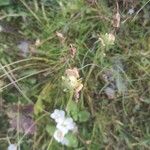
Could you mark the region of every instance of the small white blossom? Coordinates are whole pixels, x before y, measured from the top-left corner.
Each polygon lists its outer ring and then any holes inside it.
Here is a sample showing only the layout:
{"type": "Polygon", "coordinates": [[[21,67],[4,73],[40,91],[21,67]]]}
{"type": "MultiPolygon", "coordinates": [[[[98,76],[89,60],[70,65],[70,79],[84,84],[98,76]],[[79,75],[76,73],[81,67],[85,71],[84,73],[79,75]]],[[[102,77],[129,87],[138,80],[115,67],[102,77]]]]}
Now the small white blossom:
{"type": "Polygon", "coordinates": [[[68,139],[64,137],[64,133],[62,131],[58,130],[56,130],[54,134],[54,136],[55,140],[62,144],[63,145],[68,145],[69,143],[68,139]]]}
{"type": "Polygon", "coordinates": [[[74,123],[72,118],[66,118],[62,123],[58,123],[56,127],[58,129],[64,133],[65,134],[67,134],[69,130],[73,130],[72,131],[74,130],[76,126],[75,123],[74,123]]]}
{"type": "Polygon", "coordinates": [[[132,9],[129,9],[128,14],[131,15],[134,13],[134,9],[130,8],[132,9]]]}
{"type": "Polygon", "coordinates": [[[17,150],[17,148],[16,144],[11,144],[9,145],[7,150],[17,150]]]}
{"type": "Polygon", "coordinates": [[[64,121],[65,117],[65,112],[62,110],[55,109],[54,112],[49,116],[57,122],[55,123],[60,123],[64,121]]]}
{"type": "Polygon", "coordinates": [[[69,140],[64,136],[70,131],[74,132],[73,133],[77,132],[77,127],[75,123],[71,117],[67,117],[65,116],[65,112],[62,110],[55,109],[53,113],[49,116],[52,118],[56,121],[57,125],[56,123],[56,129],[53,136],[55,140],[63,145],[67,145],[65,146],[69,145],[69,140]]]}

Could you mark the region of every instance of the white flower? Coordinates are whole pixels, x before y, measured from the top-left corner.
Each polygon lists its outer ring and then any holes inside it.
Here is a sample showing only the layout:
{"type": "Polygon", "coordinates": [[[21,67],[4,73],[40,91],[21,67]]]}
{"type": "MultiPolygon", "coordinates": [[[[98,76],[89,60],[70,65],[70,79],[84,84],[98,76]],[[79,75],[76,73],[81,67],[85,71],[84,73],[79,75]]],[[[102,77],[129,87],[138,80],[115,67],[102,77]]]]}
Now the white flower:
{"type": "Polygon", "coordinates": [[[68,139],[64,137],[64,133],[62,131],[58,130],[56,130],[54,134],[54,136],[55,140],[56,140],[60,143],[64,145],[68,145],[69,143],[68,139]]]}
{"type": "Polygon", "coordinates": [[[69,130],[73,130],[72,131],[74,130],[76,126],[75,123],[74,123],[72,118],[67,118],[62,122],[57,124],[56,128],[60,130],[62,132],[64,133],[62,134],[67,134],[69,130]]]}
{"type": "Polygon", "coordinates": [[[69,145],[69,140],[64,136],[70,131],[74,132],[73,133],[77,132],[77,127],[75,123],[71,117],[67,117],[65,116],[65,112],[62,110],[55,109],[53,113],[49,116],[52,118],[56,121],[57,125],[56,123],[56,129],[53,136],[55,140],[63,145],[67,145],[65,146],[69,145]]]}
{"type": "Polygon", "coordinates": [[[132,9],[129,9],[128,14],[131,15],[134,13],[134,9],[130,8],[132,9]]]}
{"type": "Polygon", "coordinates": [[[17,148],[16,144],[11,144],[9,145],[7,150],[17,150],[17,148]]]}
{"type": "Polygon", "coordinates": [[[55,123],[60,123],[64,121],[65,119],[65,112],[62,110],[55,109],[54,112],[49,116],[57,122],[55,123]]]}

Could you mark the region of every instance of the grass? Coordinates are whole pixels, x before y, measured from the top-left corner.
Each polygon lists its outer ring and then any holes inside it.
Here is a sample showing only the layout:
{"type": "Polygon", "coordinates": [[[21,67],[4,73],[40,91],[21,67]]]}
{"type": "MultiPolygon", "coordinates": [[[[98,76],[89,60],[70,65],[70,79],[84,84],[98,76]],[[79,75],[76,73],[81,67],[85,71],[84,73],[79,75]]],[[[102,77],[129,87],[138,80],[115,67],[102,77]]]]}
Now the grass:
{"type": "Polygon", "coordinates": [[[0,95],[1,109],[0,117],[2,121],[0,123],[0,149],[5,149],[8,145],[8,139],[13,143],[17,143],[22,150],[36,150],[71,149],[82,150],[86,149],[91,150],[99,150],[103,149],[110,150],[114,149],[129,150],[148,150],[150,146],[150,121],[149,117],[150,109],[150,55],[149,51],[150,47],[149,26],[149,14],[148,1],[144,0],[133,4],[123,1],[119,1],[119,12],[121,16],[121,23],[119,29],[115,29],[112,24],[112,20],[116,9],[116,3],[108,1],[98,1],[93,5],[87,1],[81,0],[74,0],[70,1],[62,0],[39,2],[37,0],[29,1],[20,0],[16,5],[2,7],[0,12],[2,17],[0,19],[1,24],[5,23],[7,26],[1,26],[4,28],[0,35],[0,85],[1,93],[0,95]],[[52,111],[57,108],[65,110],[66,106],[68,112],[77,112],[79,116],[81,111],[85,111],[90,113],[90,117],[85,122],[81,120],[76,121],[79,131],[76,136],[79,144],[72,148],[68,148],[57,143],[52,137],[50,128],[52,127],[53,123],[49,116],[52,111]],[[10,131],[6,114],[9,106],[19,103],[26,105],[30,103],[34,104],[34,117],[37,127],[37,131],[33,136],[10,131]],[[83,89],[81,90],[80,97],[77,103],[71,93],[64,93],[62,79],[66,69],[77,67],[83,83],[83,89]],[[25,58],[19,55],[18,42],[24,39],[31,41],[30,50],[25,58]],[[99,39],[104,37],[106,33],[113,33],[116,41],[111,46],[107,40],[104,47],[99,39]],[[115,96],[112,100],[107,97],[105,90],[110,84],[115,86],[115,96]],[[107,84],[103,77],[107,72],[112,73],[113,81],[109,80],[107,84]],[[69,53],[71,43],[76,49],[76,54],[73,59],[69,53]],[[136,12],[130,16],[128,10],[133,6],[136,12]],[[62,33],[64,38],[56,36],[56,32],[62,33]],[[11,28],[18,28],[16,33],[11,28]]]}

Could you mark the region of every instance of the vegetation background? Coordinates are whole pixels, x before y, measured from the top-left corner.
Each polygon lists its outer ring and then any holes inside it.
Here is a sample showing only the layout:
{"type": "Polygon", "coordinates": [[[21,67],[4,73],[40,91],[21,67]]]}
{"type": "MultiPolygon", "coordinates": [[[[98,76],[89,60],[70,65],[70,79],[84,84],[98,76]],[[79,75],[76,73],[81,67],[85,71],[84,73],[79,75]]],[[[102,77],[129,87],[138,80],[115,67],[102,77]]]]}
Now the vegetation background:
{"type": "Polygon", "coordinates": [[[0,0],[0,150],[6,150],[9,143],[18,143],[18,147],[22,150],[61,150],[65,149],[86,150],[146,150],[150,149],[150,48],[150,0],[54,0],[0,0]],[[63,146],[53,139],[53,134],[54,124],[50,116],[54,109],[66,109],[67,113],[75,119],[79,131],[75,137],[70,138],[72,143],[70,147],[63,146]],[[64,76],[66,69],[77,67],[83,84],[83,88],[80,92],[80,97],[77,102],[70,92],[64,92],[64,84],[61,77],[64,76]],[[29,131],[28,128],[34,124],[34,128],[29,131]]]}

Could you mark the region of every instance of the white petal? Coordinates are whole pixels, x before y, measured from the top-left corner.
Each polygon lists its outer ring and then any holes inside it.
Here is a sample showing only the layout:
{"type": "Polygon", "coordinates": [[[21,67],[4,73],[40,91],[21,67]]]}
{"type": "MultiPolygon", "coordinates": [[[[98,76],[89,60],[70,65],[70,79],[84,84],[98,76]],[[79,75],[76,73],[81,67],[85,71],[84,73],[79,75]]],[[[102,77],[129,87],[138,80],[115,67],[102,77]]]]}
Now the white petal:
{"type": "Polygon", "coordinates": [[[65,117],[59,117],[55,119],[56,123],[62,123],[65,119],[65,117]]]}
{"type": "Polygon", "coordinates": [[[17,150],[17,146],[15,144],[11,144],[9,145],[7,150],[17,150]]]}
{"type": "Polygon", "coordinates": [[[74,130],[77,128],[75,123],[72,123],[69,127],[69,129],[73,131],[74,130]]]}
{"type": "Polygon", "coordinates": [[[56,130],[54,133],[54,135],[53,135],[56,141],[57,140],[59,142],[63,141],[64,135],[60,130],[56,130]]]}
{"type": "Polygon", "coordinates": [[[67,117],[65,121],[68,123],[73,123],[73,119],[71,117],[67,117]]]}
{"type": "Polygon", "coordinates": [[[134,13],[134,9],[130,8],[132,9],[129,9],[128,14],[132,15],[134,13]]]}
{"type": "Polygon", "coordinates": [[[69,130],[73,130],[72,131],[76,128],[76,124],[74,123],[72,118],[69,117],[67,118],[62,122],[57,124],[56,128],[63,132],[64,134],[64,135],[68,133],[69,130]]]}
{"type": "Polygon", "coordinates": [[[72,118],[66,118],[64,122],[64,123],[66,126],[68,130],[73,130],[75,126],[75,123],[74,123],[72,118]]]}
{"type": "Polygon", "coordinates": [[[62,122],[65,118],[65,112],[62,110],[55,109],[54,112],[49,116],[57,122],[57,123],[62,122]]]}
{"type": "Polygon", "coordinates": [[[65,122],[61,123],[58,123],[56,127],[56,128],[60,130],[64,135],[68,133],[68,131],[69,131],[67,127],[64,123],[65,122]]]}
{"type": "Polygon", "coordinates": [[[64,137],[62,141],[61,142],[62,145],[67,145],[65,146],[69,145],[69,140],[68,139],[64,137]]]}
{"type": "Polygon", "coordinates": [[[53,110],[55,111],[49,116],[53,119],[55,119],[56,115],[58,111],[58,109],[53,110]]]}

